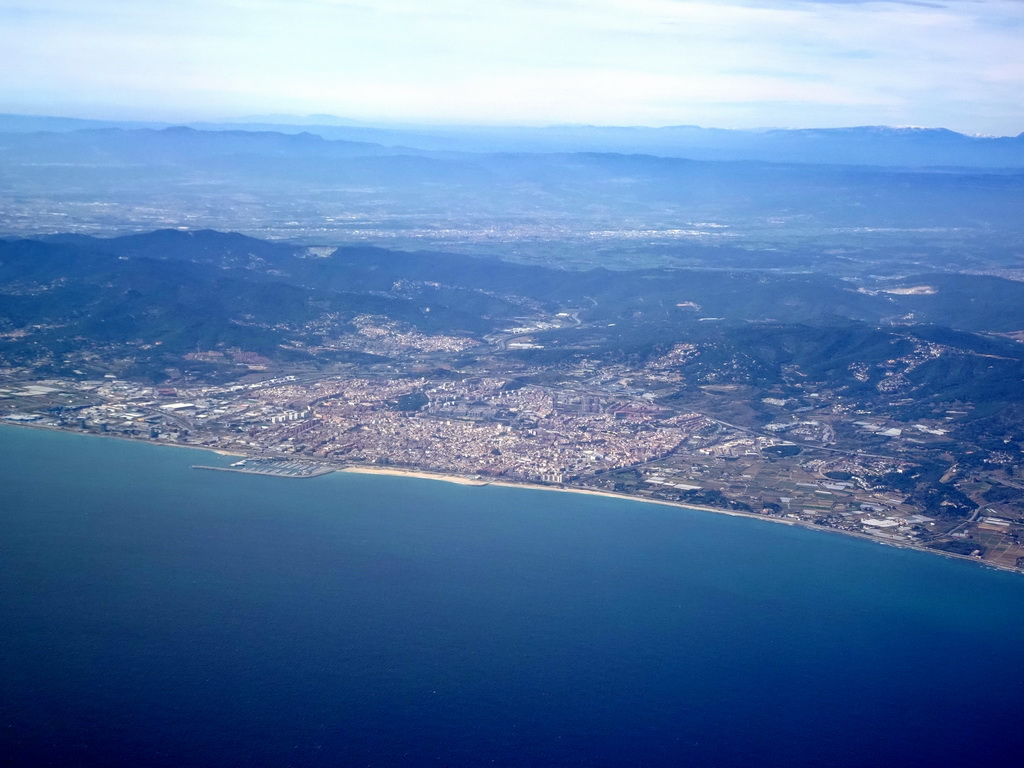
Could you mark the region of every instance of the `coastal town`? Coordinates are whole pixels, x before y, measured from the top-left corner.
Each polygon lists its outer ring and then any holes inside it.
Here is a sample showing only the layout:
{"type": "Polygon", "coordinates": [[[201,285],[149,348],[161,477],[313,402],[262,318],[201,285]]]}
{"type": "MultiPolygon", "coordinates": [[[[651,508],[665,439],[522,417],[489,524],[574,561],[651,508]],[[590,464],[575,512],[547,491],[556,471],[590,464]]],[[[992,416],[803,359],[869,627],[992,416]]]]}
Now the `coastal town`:
{"type": "Polygon", "coordinates": [[[0,423],[61,429],[213,450],[236,456],[231,466],[211,468],[297,478],[312,477],[336,469],[425,474],[470,483],[503,482],[600,493],[758,517],[866,537],[885,544],[926,549],[1016,571],[1024,567],[1021,517],[1011,504],[981,504],[968,515],[945,514],[948,503],[929,510],[881,479],[907,474],[914,465],[915,449],[942,440],[949,423],[923,420],[908,429],[878,416],[848,412],[834,403],[787,414],[784,398],[766,398],[779,417],[757,428],[738,423],[725,407],[713,412],[662,395],[679,380],[678,366],[696,353],[692,344],[678,344],[642,368],[584,363],[561,367],[554,382],[549,369],[520,368],[504,376],[494,362],[462,370],[436,366],[438,360],[472,347],[529,345],[536,326],[513,328],[507,336],[480,341],[465,337],[430,336],[371,318],[361,318],[353,334],[338,344],[411,356],[403,365],[350,366],[331,373],[273,371],[267,359],[240,351],[200,351],[189,356],[202,362],[232,358],[250,373],[229,384],[192,383],[152,386],[106,374],[101,378],[25,378],[25,371],[6,369],[0,382],[0,423]],[[436,365],[422,371],[424,354],[436,365]]]}

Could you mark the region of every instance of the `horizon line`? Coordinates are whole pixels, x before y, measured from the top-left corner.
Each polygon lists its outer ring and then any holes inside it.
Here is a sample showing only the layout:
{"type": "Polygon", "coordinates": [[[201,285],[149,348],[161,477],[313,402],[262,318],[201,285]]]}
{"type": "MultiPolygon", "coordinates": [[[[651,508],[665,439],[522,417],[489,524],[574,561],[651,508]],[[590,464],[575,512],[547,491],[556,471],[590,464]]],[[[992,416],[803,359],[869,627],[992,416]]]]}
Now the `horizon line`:
{"type": "Polygon", "coordinates": [[[967,133],[941,126],[869,123],[824,126],[820,125],[769,125],[753,127],[728,127],[690,123],[672,123],[660,125],[624,123],[506,122],[442,122],[351,118],[325,113],[304,114],[274,113],[228,117],[172,120],[157,118],[84,117],[66,114],[41,114],[0,111],[0,117],[48,120],[67,120],[94,123],[138,124],[143,126],[184,127],[211,125],[277,125],[289,127],[373,129],[382,130],[435,129],[487,130],[506,129],[541,130],[560,129],[634,129],[657,130],[686,128],[699,130],[744,133],[762,133],[774,131],[835,131],[872,128],[899,131],[946,132],[970,138],[1018,138],[1024,135],[1024,131],[1016,134],[1002,134],[967,133]],[[309,122],[320,118],[340,122],[309,122]]]}

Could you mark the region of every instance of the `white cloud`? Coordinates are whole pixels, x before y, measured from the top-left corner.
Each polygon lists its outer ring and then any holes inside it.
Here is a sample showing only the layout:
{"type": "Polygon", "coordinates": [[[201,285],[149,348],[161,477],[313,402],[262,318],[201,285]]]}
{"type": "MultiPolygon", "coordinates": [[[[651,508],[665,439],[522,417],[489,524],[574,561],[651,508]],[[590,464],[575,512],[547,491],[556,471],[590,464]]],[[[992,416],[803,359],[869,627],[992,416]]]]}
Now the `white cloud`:
{"type": "Polygon", "coordinates": [[[125,2],[118,0],[40,0],[30,3],[0,1],[0,64],[7,74],[0,88],[0,110],[32,96],[53,102],[49,112],[61,112],[61,104],[114,104],[128,99],[144,107],[200,116],[256,111],[332,112],[354,116],[473,121],[758,124],[832,124],[840,122],[940,123],[963,130],[1015,133],[1024,128],[1024,115],[1014,114],[1024,98],[1024,55],[1020,46],[1024,2],[949,0],[939,3],[782,0],[772,3],[657,0],[509,0],[484,3],[473,0],[204,0],[125,2]]]}

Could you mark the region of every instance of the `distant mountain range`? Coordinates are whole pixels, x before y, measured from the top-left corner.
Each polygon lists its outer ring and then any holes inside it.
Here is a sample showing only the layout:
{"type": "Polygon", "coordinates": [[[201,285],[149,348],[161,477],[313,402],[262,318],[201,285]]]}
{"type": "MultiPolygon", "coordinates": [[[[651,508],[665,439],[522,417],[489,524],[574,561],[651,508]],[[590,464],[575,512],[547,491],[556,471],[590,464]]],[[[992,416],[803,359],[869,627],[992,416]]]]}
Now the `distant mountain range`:
{"type": "MultiPolygon", "coordinates": [[[[330,116],[291,117],[284,115],[267,115],[246,122],[192,123],[187,126],[205,131],[268,132],[279,134],[310,134],[327,140],[380,145],[382,151],[398,148],[432,152],[599,153],[644,154],[665,157],[723,161],[752,160],[767,162],[915,167],[1024,168],[1024,134],[1013,137],[987,137],[969,136],[944,129],[871,126],[850,128],[730,130],[692,126],[646,127],[557,126],[544,127],[386,126],[360,123],[330,116]]],[[[84,120],[72,118],[0,115],[0,133],[71,132],[94,129],[157,129],[174,127],[168,123],[84,120]]]]}
{"type": "MultiPolygon", "coordinates": [[[[672,243],[803,245],[809,235],[835,249],[851,238],[874,247],[877,232],[887,232],[887,248],[896,245],[899,232],[915,234],[913,252],[921,253],[922,236],[958,248],[964,237],[984,237],[985,254],[1016,252],[1023,228],[1024,172],[1019,168],[926,168],[693,160],[636,153],[588,152],[453,152],[325,138],[311,133],[179,128],[97,128],[59,132],[0,133],[0,234],[35,234],[58,231],[111,232],[183,225],[257,232],[279,225],[278,232],[319,241],[328,230],[336,242],[452,232],[500,232],[505,240],[559,239],[569,232],[600,241],[602,232],[648,241],[660,232],[674,233],[672,243]]],[[[935,143],[969,141],[955,133],[882,133],[878,136],[935,143]]],[[[788,140],[814,141],[815,132],[782,135],[788,140]]]]}

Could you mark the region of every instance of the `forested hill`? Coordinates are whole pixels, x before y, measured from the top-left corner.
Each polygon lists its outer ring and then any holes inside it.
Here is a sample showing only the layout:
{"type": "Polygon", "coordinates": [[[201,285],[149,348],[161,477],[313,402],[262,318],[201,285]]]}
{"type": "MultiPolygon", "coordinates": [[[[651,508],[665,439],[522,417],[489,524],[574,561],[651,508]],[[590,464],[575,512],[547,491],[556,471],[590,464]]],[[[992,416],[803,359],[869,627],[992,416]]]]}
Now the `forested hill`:
{"type": "Polygon", "coordinates": [[[641,365],[680,343],[694,344],[702,353],[687,363],[695,381],[711,376],[769,390],[796,369],[813,381],[832,382],[868,394],[892,369],[894,360],[924,355],[908,369],[907,379],[921,397],[1011,402],[1024,394],[1024,347],[1006,335],[1024,328],[1024,283],[983,275],[926,274],[887,278],[842,279],[823,274],[734,269],[565,270],[441,252],[408,252],[366,247],[306,247],[211,231],[167,230],[108,239],[71,235],[0,242],[0,355],[7,366],[42,366],[51,371],[82,370],[82,355],[93,354],[97,361],[131,356],[139,376],[156,376],[191,353],[229,348],[248,350],[280,363],[322,366],[356,358],[331,344],[356,330],[353,321],[368,315],[423,334],[449,334],[482,342],[473,354],[508,360],[509,370],[523,364],[549,366],[582,359],[631,360],[641,365]],[[516,326],[541,322],[533,337],[540,348],[517,351],[489,345],[516,326]],[[945,351],[929,358],[928,349],[945,351]]]}

